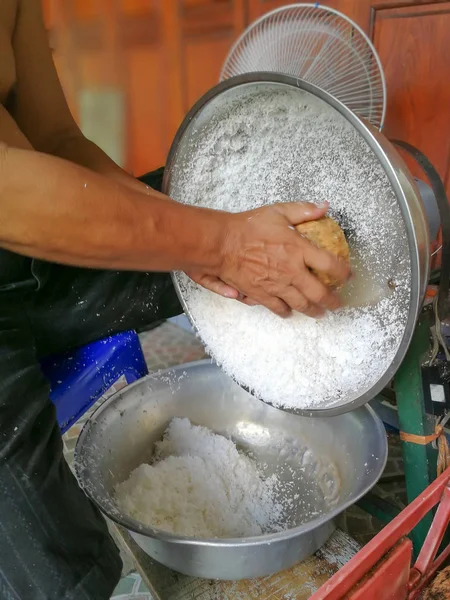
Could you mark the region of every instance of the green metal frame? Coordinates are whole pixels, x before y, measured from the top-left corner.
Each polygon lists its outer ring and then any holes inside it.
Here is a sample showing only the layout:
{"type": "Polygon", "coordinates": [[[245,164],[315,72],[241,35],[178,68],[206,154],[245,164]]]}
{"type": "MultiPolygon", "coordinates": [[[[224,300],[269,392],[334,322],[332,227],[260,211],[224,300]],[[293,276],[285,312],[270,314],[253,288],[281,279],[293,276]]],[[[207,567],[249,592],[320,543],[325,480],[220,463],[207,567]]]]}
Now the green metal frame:
{"type": "Polygon", "coordinates": [[[374,492],[369,492],[357,503],[358,507],[362,509],[376,518],[382,523],[386,525],[400,513],[400,508],[395,507],[392,503],[378,496],[374,492]]]}
{"type": "MultiPolygon", "coordinates": [[[[425,412],[421,368],[428,354],[430,345],[430,328],[432,315],[430,311],[424,311],[418,322],[408,351],[394,379],[395,390],[398,418],[400,431],[420,436],[426,436],[432,434],[435,428],[435,418],[425,412]]],[[[423,445],[401,440],[401,444],[404,463],[407,496],[408,504],[421,494],[436,477],[437,452],[432,448],[431,444],[423,445]]],[[[384,523],[391,521],[399,512],[398,508],[374,494],[370,494],[361,500],[358,505],[384,523]]],[[[419,551],[422,546],[434,516],[430,513],[423,519],[411,533],[415,554],[419,551]]]]}
{"type": "MultiPolygon", "coordinates": [[[[424,404],[421,368],[429,351],[430,337],[430,324],[431,313],[423,312],[416,327],[410,347],[404,360],[395,377],[395,388],[400,430],[403,432],[423,436],[433,434],[435,427],[435,418],[426,414],[424,404]]],[[[437,454],[430,444],[422,445],[402,440],[402,447],[408,504],[423,492],[436,477],[437,454]]],[[[415,552],[421,548],[427,534],[432,521],[432,514],[428,514],[417,526],[411,534],[415,552]]]]}

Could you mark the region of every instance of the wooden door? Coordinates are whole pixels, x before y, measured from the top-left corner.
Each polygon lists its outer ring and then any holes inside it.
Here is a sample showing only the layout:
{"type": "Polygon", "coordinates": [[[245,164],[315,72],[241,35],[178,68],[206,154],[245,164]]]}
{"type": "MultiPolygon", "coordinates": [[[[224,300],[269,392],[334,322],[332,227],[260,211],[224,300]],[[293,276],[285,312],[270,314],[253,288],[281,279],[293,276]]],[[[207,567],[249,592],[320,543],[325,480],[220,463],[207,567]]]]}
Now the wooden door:
{"type": "Polygon", "coordinates": [[[54,53],[56,66],[72,111],[84,132],[97,143],[120,164],[132,172],[139,174],[164,163],[169,137],[167,133],[169,119],[175,110],[167,85],[161,85],[166,81],[167,57],[164,51],[164,38],[163,18],[160,3],[150,0],[46,0],[43,6],[55,49],[54,53]]]}
{"type": "Polygon", "coordinates": [[[72,111],[87,135],[91,137],[120,163],[136,175],[163,165],[172,140],[183,117],[196,100],[218,81],[223,62],[233,41],[245,26],[245,0],[42,0],[50,36],[55,49],[55,62],[72,111]]]}
{"type": "Polygon", "coordinates": [[[181,25],[180,29],[181,39],[181,67],[184,77],[184,106],[186,110],[192,106],[199,97],[218,82],[222,66],[233,42],[246,25],[244,0],[181,0],[181,25]]]}
{"type": "MultiPolygon", "coordinates": [[[[400,139],[410,142],[424,152],[437,168],[447,187],[447,193],[450,198],[450,46],[448,42],[450,27],[450,0],[324,0],[321,4],[341,11],[357,23],[370,37],[380,57],[384,69],[387,86],[387,108],[384,132],[391,139],[400,139]]],[[[249,15],[253,20],[271,9],[291,3],[278,0],[249,0],[249,15]]],[[[423,177],[418,168],[409,158],[405,157],[413,173],[423,177]]]]}
{"type": "MultiPolygon", "coordinates": [[[[323,0],[319,4],[338,10],[351,18],[365,29],[370,20],[366,14],[370,14],[371,6],[371,2],[364,0],[323,0]]],[[[250,22],[268,12],[277,8],[291,4],[296,4],[296,2],[292,2],[280,0],[248,0],[248,14],[250,22]]]]}
{"type": "MultiPolygon", "coordinates": [[[[110,116],[118,134],[123,130],[123,164],[137,174],[163,163],[176,130],[186,112],[199,97],[217,82],[224,59],[233,41],[249,23],[269,10],[287,4],[284,0],[43,0],[59,73],[74,114],[80,119],[80,99],[90,93],[99,95],[98,104],[108,101],[114,113],[114,93],[121,98],[116,103],[116,115],[122,110],[122,126],[118,127],[119,117],[110,116]]],[[[447,40],[450,29],[450,0],[324,0],[323,4],[341,11],[360,25],[373,41],[382,61],[387,81],[388,100],[385,135],[409,141],[425,152],[437,167],[450,192],[450,47],[447,40]]],[[[95,110],[90,121],[95,121],[95,110]]]]}
{"type": "MultiPolygon", "coordinates": [[[[410,5],[392,8],[384,7],[373,11],[371,23],[371,33],[385,71],[387,86],[387,107],[385,133],[389,138],[400,138],[413,144],[425,153],[438,170],[447,187],[447,192],[450,198],[450,46],[448,42],[450,22],[450,1],[423,5],[410,5]]],[[[420,171],[413,167],[414,171],[419,175],[420,171]]]]}

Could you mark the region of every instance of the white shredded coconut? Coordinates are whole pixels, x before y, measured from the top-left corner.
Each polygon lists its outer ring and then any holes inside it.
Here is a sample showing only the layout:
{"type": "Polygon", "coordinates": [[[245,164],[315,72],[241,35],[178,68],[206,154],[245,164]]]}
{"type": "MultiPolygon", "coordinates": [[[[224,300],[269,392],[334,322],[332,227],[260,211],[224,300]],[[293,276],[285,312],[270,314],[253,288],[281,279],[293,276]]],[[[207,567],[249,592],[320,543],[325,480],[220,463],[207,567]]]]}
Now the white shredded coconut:
{"type": "Polygon", "coordinates": [[[176,275],[184,299],[201,338],[212,356],[228,374],[258,397],[276,406],[292,409],[312,409],[350,402],[371,389],[391,365],[403,336],[408,315],[410,292],[410,259],[405,224],[392,187],[378,159],[354,127],[340,114],[321,100],[299,89],[287,91],[279,89],[241,95],[238,100],[230,100],[222,111],[217,110],[213,101],[206,108],[200,119],[191,126],[193,134],[184,154],[177,157],[171,179],[169,194],[180,202],[234,212],[252,209],[268,203],[298,200],[314,202],[330,201],[330,215],[340,223],[347,235],[355,279],[344,293],[348,306],[320,320],[314,320],[298,313],[284,321],[261,307],[249,307],[206,291],[180,272],[176,275]]]}
{"type": "Polygon", "coordinates": [[[188,419],[174,418],[170,424],[162,441],[157,442],[153,465],[143,464],[131,473],[130,478],[116,487],[116,499],[122,510],[141,523],[176,534],[200,538],[252,536],[282,529],[283,508],[276,498],[280,482],[276,474],[266,478],[256,462],[238,450],[233,442],[203,427],[192,425],[188,419]]]}

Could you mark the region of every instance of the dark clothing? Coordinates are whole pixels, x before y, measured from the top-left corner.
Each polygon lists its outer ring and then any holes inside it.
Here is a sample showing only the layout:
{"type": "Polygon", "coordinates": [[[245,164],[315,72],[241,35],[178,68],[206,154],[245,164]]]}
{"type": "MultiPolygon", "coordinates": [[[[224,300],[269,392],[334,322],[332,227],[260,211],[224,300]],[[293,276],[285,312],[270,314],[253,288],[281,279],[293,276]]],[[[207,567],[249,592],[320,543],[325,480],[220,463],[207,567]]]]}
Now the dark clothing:
{"type": "MultiPolygon", "coordinates": [[[[168,274],[110,272],[67,267],[23,258],[1,250],[0,262],[0,600],[105,600],[110,598],[121,572],[119,552],[109,534],[104,519],[80,489],[63,456],[61,435],[56,421],[55,410],[49,398],[49,385],[41,372],[39,360],[47,355],[64,352],[116,332],[144,327],[152,322],[165,319],[180,313],[181,309],[168,274]]],[[[161,175],[161,170],[142,179],[151,186],[160,189],[161,175]]]]}

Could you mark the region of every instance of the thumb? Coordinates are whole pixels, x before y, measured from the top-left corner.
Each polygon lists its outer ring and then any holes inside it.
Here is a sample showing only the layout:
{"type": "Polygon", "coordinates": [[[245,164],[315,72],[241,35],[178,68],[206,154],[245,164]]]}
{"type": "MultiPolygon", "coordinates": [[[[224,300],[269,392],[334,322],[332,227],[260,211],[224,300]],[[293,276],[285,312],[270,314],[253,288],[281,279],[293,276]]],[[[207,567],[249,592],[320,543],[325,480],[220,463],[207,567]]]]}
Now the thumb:
{"type": "Polygon", "coordinates": [[[328,212],[329,203],[325,202],[318,204],[298,202],[293,202],[291,203],[282,203],[277,205],[278,211],[294,226],[307,221],[317,220],[324,216],[328,212]]]}

